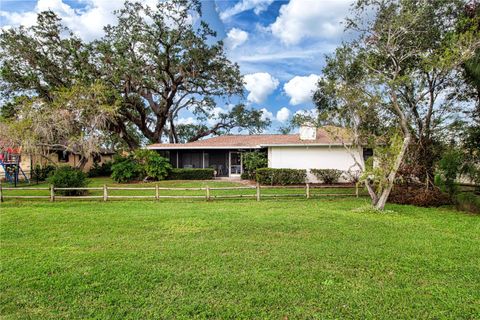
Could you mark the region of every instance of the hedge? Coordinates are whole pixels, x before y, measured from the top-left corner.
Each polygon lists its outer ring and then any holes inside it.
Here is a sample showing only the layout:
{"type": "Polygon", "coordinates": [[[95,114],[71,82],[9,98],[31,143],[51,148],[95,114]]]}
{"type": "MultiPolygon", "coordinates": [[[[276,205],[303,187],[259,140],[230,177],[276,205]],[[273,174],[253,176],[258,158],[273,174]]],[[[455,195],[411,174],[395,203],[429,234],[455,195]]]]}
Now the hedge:
{"type": "Polygon", "coordinates": [[[324,183],[329,185],[333,184],[338,183],[343,171],[335,169],[311,169],[310,172],[316,176],[318,180],[322,181],[324,183]]]}
{"type": "Polygon", "coordinates": [[[199,168],[183,169],[185,168],[176,168],[172,169],[167,177],[167,179],[172,180],[206,180],[213,179],[214,177],[214,169],[210,168],[201,169],[199,168]]]}
{"type": "Polygon", "coordinates": [[[268,185],[285,185],[300,184],[304,184],[306,180],[306,169],[287,169],[265,168],[261,168],[256,170],[256,181],[261,184],[268,185]]]}

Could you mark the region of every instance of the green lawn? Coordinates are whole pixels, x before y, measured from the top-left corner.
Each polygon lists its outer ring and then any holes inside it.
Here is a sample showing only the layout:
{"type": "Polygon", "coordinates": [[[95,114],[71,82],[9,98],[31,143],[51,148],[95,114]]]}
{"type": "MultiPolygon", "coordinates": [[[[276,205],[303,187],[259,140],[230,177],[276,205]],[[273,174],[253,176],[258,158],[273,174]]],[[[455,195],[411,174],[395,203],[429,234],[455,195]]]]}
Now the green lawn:
{"type": "Polygon", "coordinates": [[[115,319],[175,318],[312,319],[374,318],[379,319],[420,318],[443,319],[475,319],[480,317],[480,217],[445,209],[429,209],[389,204],[391,212],[383,214],[360,212],[352,210],[365,204],[367,199],[326,199],[247,200],[191,201],[163,200],[159,202],[149,201],[67,201],[52,203],[41,201],[20,202],[8,199],[0,208],[1,269],[0,276],[0,318],[5,319],[57,319],[76,318],[115,319]]]}
{"type": "MultiPolygon", "coordinates": [[[[234,187],[245,187],[246,185],[238,182],[221,180],[178,181],[168,180],[158,182],[121,184],[115,182],[109,178],[93,178],[89,180],[89,187],[102,187],[106,185],[110,187],[121,187],[138,188],[147,187],[154,188],[157,183],[162,188],[204,188],[208,186],[211,188],[234,187]]],[[[304,187],[296,188],[292,188],[282,189],[262,189],[261,193],[264,195],[283,194],[305,196],[306,191],[304,187]]],[[[108,194],[111,196],[124,196],[128,195],[141,196],[155,196],[155,190],[109,190],[108,194]]],[[[254,197],[256,193],[256,189],[245,189],[241,190],[211,190],[211,196],[240,195],[244,195],[254,197]]],[[[160,196],[167,196],[178,195],[183,196],[205,196],[205,190],[160,190],[160,196]]],[[[326,194],[349,193],[353,195],[356,193],[354,189],[335,188],[321,189],[311,187],[311,192],[312,196],[326,194]]],[[[3,195],[18,195],[49,196],[49,190],[5,190],[3,195]]],[[[50,186],[48,183],[44,182],[39,184],[23,184],[19,187],[29,187],[33,188],[37,187],[46,188],[50,186]]],[[[88,195],[99,196],[104,195],[102,190],[91,190],[88,195]]],[[[4,184],[3,187],[14,187],[10,184],[4,184]]],[[[367,195],[364,191],[360,194],[367,195]]]]}

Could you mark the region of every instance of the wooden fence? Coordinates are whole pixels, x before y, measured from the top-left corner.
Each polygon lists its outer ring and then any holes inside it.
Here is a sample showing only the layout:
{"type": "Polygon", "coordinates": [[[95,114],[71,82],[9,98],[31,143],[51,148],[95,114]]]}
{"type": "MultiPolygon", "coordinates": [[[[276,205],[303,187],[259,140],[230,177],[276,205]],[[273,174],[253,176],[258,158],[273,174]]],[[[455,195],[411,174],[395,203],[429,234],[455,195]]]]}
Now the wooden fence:
{"type": "Polygon", "coordinates": [[[317,196],[324,197],[328,196],[333,197],[346,197],[350,196],[359,197],[359,190],[358,185],[336,185],[332,186],[326,185],[313,185],[309,184],[293,186],[262,186],[258,184],[254,186],[224,187],[211,187],[183,188],[172,188],[160,187],[158,184],[152,187],[122,187],[114,186],[92,187],[70,188],[55,188],[53,185],[49,187],[2,187],[0,182],[0,203],[7,199],[48,199],[52,202],[64,199],[97,199],[105,201],[112,199],[152,199],[156,200],[165,199],[204,199],[208,201],[215,199],[227,198],[231,199],[236,198],[253,198],[259,201],[263,198],[302,197],[307,199],[317,196]],[[99,191],[100,195],[83,195],[71,196],[59,195],[56,191],[68,191],[66,190],[79,191],[99,191]],[[13,195],[8,192],[16,190],[43,191],[48,191],[50,195],[13,195]],[[108,192],[117,190],[124,191],[153,191],[148,195],[113,195],[108,192]],[[171,195],[162,194],[163,191],[202,191],[203,195],[171,195]],[[255,194],[214,194],[214,191],[221,190],[225,191],[246,190],[255,190],[255,194]],[[287,190],[304,189],[303,193],[261,193],[267,189],[282,189],[287,190]],[[314,189],[340,189],[344,192],[314,193],[314,189]]]}

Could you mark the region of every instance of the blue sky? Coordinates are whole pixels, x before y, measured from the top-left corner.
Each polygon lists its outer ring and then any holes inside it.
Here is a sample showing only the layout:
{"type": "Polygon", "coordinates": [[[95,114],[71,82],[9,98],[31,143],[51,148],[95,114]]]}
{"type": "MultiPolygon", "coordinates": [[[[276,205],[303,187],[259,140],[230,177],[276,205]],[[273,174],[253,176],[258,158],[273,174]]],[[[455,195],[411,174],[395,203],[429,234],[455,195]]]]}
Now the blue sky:
{"type": "MultiPolygon", "coordinates": [[[[223,1],[203,0],[203,17],[217,33],[219,38],[225,41],[229,58],[240,65],[241,71],[244,76],[246,104],[264,111],[264,115],[272,120],[272,131],[285,124],[295,112],[312,109],[311,95],[316,82],[321,75],[321,70],[325,60],[325,54],[331,53],[335,48],[345,38],[342,21],[347,14],[351,0],[245,0],[223,1]]],[[[122,1],[118,0],[0,0],[0,27],[6,27],[35,24],[36,12],[48,9],[52,9],[62,17],[65,24],[86,41],[102,36],[102,25],[116,23],[112,11],[121,7],[122,1]]],[[[190,123],[193,119],[188,112],[181,115],[180,121],[190,123]]],[[[145,3],[153,3],[157,0],[144,0],[145,3]]],[[[219,111],[228,107],[219,104],[219,111]]]]}

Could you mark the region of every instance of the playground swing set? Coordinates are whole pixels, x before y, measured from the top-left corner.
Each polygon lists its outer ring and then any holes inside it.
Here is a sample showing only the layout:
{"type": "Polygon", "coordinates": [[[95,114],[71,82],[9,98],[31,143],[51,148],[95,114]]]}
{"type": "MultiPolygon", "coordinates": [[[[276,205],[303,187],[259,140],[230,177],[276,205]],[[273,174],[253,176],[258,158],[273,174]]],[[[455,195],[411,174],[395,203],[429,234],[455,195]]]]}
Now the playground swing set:
{"type": "Polygon", "coordinates": [[[30,182],[27,176],[20,166],[21,160],[21,154],[20,149],[12,148],[6,148],[4,149],[0,149],[0,165],[5,173],[5,179],[16,186],[19,181],[19,177],[23,175],[25,182],[29,183],[30,182]]]}

